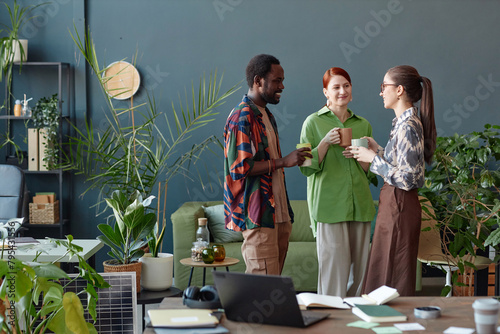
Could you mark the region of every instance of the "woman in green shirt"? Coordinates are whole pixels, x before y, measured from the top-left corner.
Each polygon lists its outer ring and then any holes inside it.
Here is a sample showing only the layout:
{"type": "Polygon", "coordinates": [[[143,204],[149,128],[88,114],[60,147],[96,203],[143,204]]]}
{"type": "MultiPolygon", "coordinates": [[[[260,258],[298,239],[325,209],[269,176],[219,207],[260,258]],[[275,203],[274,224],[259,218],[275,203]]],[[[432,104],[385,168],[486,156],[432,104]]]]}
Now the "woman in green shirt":
{"type": "Polygon", "coordinates": [[[352,128],[352,138],[372,137],[372,128],[367,120],[355,114],[347,107],[352,98],[351,89],[351,80],[347,72],[341,68],[333,67],[326,71],[323,77],[323,91],[327,101],[326,105],[318,111],[308,116],[303,125],[300,139],[300,143],[311,143],[313,156],[311,166],[299,168],[307,178],[307,195],[313,232],[316,236],[319,267],[318,284],[318,293],[343,297],[360,295],[369,252],[371,221],[375,215],[375,211],[367,177],[369,164],[359,163],[354,159],[350,150],[339,146],[340,141],[339,128],[352,128]]]}

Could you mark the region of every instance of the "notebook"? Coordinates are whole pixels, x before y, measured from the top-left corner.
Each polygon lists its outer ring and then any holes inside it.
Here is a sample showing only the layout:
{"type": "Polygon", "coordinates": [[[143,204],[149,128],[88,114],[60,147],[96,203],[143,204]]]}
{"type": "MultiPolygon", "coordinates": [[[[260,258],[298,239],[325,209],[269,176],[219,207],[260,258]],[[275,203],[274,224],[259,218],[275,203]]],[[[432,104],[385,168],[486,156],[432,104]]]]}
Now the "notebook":
{"type": "Polygon", "coordinates": [[[301,311],[298,304],[295,291],[291,277],[267,275],[269,276],[247,274],[232,272],[212,271],[216,288],[227,318],[232,321],[273,325],[296,327],[306,327],[328,317],[329,313],[322,313],[314,311],[301,311]]]}
{"type": "Polygon", "coordinates": [[[200,309],[152,309],[147,311],[153,327],[185,328],[208,327],[215,327],[219,322],[217,318],[211,314],[212,310],[200,309]]]}

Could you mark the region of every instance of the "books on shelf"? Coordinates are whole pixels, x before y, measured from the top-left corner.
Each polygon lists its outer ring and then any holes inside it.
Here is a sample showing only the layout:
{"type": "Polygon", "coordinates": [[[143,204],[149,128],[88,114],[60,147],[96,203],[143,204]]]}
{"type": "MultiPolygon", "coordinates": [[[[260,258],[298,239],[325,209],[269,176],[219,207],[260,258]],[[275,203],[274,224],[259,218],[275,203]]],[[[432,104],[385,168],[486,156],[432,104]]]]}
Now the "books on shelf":
{"type": "Polygon", "coordinates": [[[344,302],[352,306],[359,305],[381,305],[386,303],[400,296],[396,289],[383,285],[382,286],[374,290],[368,294],[364,294],[360,297],[349,297],[344,299],[344,302]]]}
{"type": "Polygon", "coordinates": [[[355,305],[357,306],[352,308],[352,312],[363,320],[367,322],[378,322],[376,323],[385,322],[392,322],[405,321],[407,320],[407,316],[391,307],[387,305],[355,305]]]}
{"type": "Polygon", "coordinates": [[[322,295],[314,293],[309,293],[305,292],[303,293],[297,294],[297,300],[300,308],[303,309],[315,307],[320,308],[330,308],[349,309],[350,307],[346,304],[344,302],[342,298],[337,296],[322,295]]]}

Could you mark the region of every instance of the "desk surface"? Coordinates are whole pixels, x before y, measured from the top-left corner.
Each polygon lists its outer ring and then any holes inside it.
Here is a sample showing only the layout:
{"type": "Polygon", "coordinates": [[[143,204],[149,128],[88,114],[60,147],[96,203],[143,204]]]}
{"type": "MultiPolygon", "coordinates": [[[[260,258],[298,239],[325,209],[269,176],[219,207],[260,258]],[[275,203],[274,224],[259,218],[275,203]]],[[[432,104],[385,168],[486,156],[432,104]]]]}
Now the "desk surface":
{"type": "MultiPolygon", "coordinates": [[[[412,331],[408,333],[441,333],[451,326],[471,328],[475,328],[472,306],[474,300],[482,297],[399,297],[387,304],[408,316],[408,323],[418,322],[426,328],[424,331],[412,331]],[[432,306],[439,306],[442,311],[442,316],[437,319],[426,320],[422,319],[416,319],[413,314],[414,308],[424,306],[432,306]]],[[[353,333],[366,334],[372,332],[371,330],[345,326],[348,324],[361,319],[354,315],[350,309],[345,310],[337,309],[319,309],[317,311],[331,313],[329,318],[307,328],[307,333],[342,333],[342,331],[350,334],[353,333]]],[[[270,333],[281,333],[285,334],[298,333],[304,333],[304,329],[297,328],[266,325],[251,324],[229,321],[223,316],[220,324],[225,327],[232,333],[257,333],[261,334],[270,333]]],[[[159,307],[167,309],[185,308],[181,298],[165,298],[159,307]]],[[[147,328],[143,334],[154,334],[153,328],[147,328]]],[[[392,326],[393,323],[381,323],[378,327],[392,326]]]]}
{"type": "MultiPolygon", "coordinates": [[[[53,248],[47,249],[47,253],[42,252],[38,258],[38,262],[51,262],[58,259],[58,262],[78,262],[78,258],[76,256],[71,258],[67,255],[62,257],[66,252],[66,248],[62,247],[57,247],[53,248]],[[63,257],[60,259],[58,258],[63,257]]],[[[102,248],[104,244],[100,240],[94,239],[74,239],[73,243],[84,248],[80,255],[85,260],[87,260],[95,254],[98,250],[102,248]]],[[[16,249],[15,253],[15,257],[19,260],[24,261],[32,261],[36,255],[36,251],[32,250],[23,251],[16,249]]],[[[48,240],[42,239],[37,239],[41,243],[49,243],[48,240]]]]}

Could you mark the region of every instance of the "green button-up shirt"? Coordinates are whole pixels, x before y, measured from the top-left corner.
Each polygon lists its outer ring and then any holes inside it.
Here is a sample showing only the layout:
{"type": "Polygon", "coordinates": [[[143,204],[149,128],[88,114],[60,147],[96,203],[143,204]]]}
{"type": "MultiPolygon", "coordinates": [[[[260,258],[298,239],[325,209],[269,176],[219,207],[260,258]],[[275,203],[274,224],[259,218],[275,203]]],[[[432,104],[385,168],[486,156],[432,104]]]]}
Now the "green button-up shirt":
{"type": "Polygon", "coordinates": [[[366,174],[359,163],[353,158],[348,159],[344,157],[342,153],[344,149],[338,145],[330,145],[326,154],[320,165],[318,161],[318,144],[332,128],[352,128],[352,138],[356,139],[366,136],[372,136],[372,128],[368,121],[362,117],[355,115],[352,111],[348,110],[351,115],[343,124],[337,116],[326,107],[308,116],[303,125],[300,139],[300,143],[312,143],[312,165],[308,167],[300,167],[301,172],[307,177],[307,197],[311,219],[311,224],[315,236],[317,222],[328,223],[333,223],[349,221],[371,221],[375,214],[375,210],[366,174]]]}

